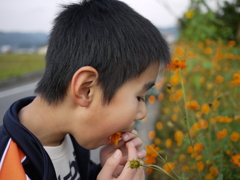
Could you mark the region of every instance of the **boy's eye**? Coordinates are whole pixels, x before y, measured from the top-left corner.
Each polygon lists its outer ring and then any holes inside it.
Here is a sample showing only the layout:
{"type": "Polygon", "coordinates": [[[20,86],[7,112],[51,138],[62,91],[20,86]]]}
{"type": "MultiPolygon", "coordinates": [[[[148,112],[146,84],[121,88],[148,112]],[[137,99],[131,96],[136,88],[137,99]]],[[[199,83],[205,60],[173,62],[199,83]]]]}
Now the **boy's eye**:
{"type": "Polygon", "coordinates": [[[138,102],[139,101],[141,101],[145,102],[145,97],[137,97],[138,102]]]}

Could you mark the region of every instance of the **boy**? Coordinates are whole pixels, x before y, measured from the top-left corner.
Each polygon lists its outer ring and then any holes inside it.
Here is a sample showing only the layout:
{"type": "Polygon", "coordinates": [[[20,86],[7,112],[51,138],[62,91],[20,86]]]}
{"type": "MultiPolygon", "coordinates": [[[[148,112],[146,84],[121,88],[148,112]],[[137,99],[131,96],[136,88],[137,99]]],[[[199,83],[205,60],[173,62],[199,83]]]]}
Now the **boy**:
{"type": "Polygon", "coordinates": [[[170,63],[170,57],[167,45],[157,29],[147,20],[123,3],[115,0],[86,0],[81,3],[64,6],[63,10],[55,20],[49,41],[49,45],[46,57],[46,67],[45,72],[36,89],[37,96],[25,98],[14,103],[5,114],[3,125],[0,129],[0,141],[1,167],[0,179],[42,179],[46,180],[61,179],[80,179],[84,180],[93,179],[105,180],[112,179],[126,180],[131,179],[144,179],[144,173],[142,167],[138,170],[128,168],[128,160],[145,157],[145,151],[140,149],[142,142],[130,133],[134,128],[134,122],[147,116],[144,98],[147,91],[154,83],[159,70],[159,66],[163,67],[170,63]],[[94,149],[105,144],[100,154],[101,164],[97,165],[90,161],[89,154],[89,149],[94,149]],[[122,132],[122,137],[117,147],[109,143],[109,137],[116,132],[122,132]]]}

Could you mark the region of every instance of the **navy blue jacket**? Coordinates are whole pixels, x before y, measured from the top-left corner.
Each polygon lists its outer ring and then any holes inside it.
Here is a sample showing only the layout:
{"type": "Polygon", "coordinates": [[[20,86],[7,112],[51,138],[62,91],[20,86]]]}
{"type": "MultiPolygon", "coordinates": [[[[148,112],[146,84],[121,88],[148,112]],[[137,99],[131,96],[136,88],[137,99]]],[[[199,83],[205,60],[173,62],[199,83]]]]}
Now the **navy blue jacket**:
{"type": "MultiPolygon", "coordinates": [[[[5,149],[10,138],[17,143],[19,147],[27,157],[25,161],[22,163],[25,171],[29,178],[33,180],[57,180],[54,168],[50,158],[40,142],[31,132],[20,123],[18,117],[18,113],[23,107],[27,105],[33,101],[34,97],[28,97],[15,102],[8,110],[5,115],[3,120],[3,124],[0,128],[0,160],[3,155],[5,149]]],[[[76,155],[78,166],[80,172],[81,180],[95,180],[98,174],[101,169],[101,166],[94,163],[90,160],[90,154],[89,150],[87,150],[81,147],[71,135],[71,137],[76,155]]]]}

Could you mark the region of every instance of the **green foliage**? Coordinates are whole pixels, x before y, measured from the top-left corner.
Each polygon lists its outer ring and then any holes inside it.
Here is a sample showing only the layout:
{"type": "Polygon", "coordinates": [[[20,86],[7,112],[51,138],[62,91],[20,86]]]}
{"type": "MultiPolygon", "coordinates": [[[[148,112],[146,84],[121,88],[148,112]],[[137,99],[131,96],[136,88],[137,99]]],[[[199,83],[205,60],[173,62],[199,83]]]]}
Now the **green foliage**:
{"type": "Polygon", "coordinates": [[[204,41],[205,39],[222,40],[227,41],[232,40],[240,42],[240,13],[238,9],[240,6],[240,0],[234,0],[232,3],[225,1],[221,7],[215,12],[211,10],[203,0],[197,1],[191,0],[192,3],[189,9],[185,14],[180,20],[180,37],[184,37],[188,40],[200,41],[204,41]],[[203,7],[207,8],[207,12],[203,12],[203,7]]]}
{"type": "Polygon", "coordinates": [[[34,71],[44,69],[44,63],[45,65],[44,56],[46,55],[32,54],[0,54],[0,80],[6,79],[8,78],[20,76],[27,73],[34,72],[34,71]]]}

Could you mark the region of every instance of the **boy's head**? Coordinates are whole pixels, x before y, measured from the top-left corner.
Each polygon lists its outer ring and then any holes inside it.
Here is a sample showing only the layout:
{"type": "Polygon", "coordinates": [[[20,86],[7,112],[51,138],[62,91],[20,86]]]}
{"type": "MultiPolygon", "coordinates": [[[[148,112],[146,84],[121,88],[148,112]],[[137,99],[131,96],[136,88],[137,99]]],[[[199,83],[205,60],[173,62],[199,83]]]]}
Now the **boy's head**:
{"type": "Polygon", "coordinates": [[[46,70],[35,91],[40,94],[48,103],[57,103],[64,100],[68,88],[74,74],[80,67],[89,66],[95,68],[98,73],[98,83],[103,91],[104,102],[109,103],[116,92],[123,84],[144,72],[150,65],[155,64],[165,67],[170,61],[170,56],[167,44],[157,29],[146,19],[122,2],[115,0],[86,0],[81,3],[64,6],[63,10],[54,21],[54,25],[50,35],[48,51],[46,57],[46,70]]]}

